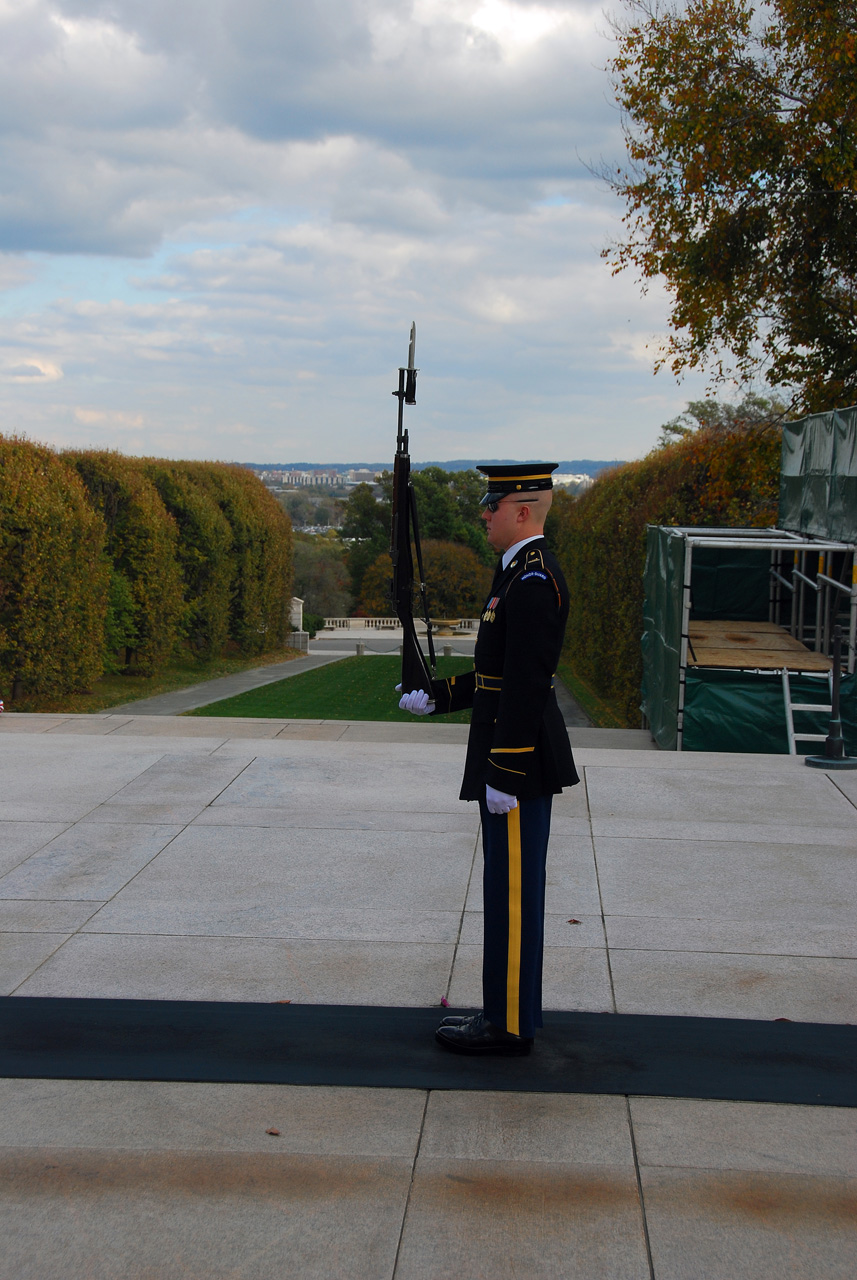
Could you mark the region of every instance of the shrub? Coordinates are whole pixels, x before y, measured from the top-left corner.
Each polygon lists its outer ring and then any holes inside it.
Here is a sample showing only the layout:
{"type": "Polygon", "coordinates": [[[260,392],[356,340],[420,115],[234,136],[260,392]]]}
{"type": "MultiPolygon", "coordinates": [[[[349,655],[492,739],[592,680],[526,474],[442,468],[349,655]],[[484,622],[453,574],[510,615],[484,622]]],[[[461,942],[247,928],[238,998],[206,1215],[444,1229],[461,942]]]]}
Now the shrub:
{"type": "Polygon", "coordinates": [[[78,474],[50,450],[17,438],[0,437],[0,688],[5,698],[21,692],[61,694],[88,689],[101,673],[109,567],[104,555],[106,525],[90,505],[78,474]]]}
{"type": "Polygon", "coordinates": [[[202,661],[220,656],[229,637],[230,602],[233,586],[232,529],[211,489],[202,479],[201,472],[208,464],[146,459],[145,470],[177,527],[176,557],[182,575],[185,606],[183,632],[195,657],[202,661]]]}
{"type": "Polygon", "coordinates": [[[303,628],[308,634],[311,639],[314,638],[318,631],[324,629],[325,616],[304,611],[303,616],[303,628]]]}
{"type": "Polygon", "coordinates": [[[135,605],[133,593],[127,578],[118,569],[111,569],[109,577],[108,599],[104,625],[103,667],[106,672],[115,673],[121,669],[120,654],[124,655],[126,651],[136,649],[139,639],[135,624],[135,605]]]}
{"type": "Polygon", "coordinates": [[[220,463],[184,463],[191,476],[217,503],[230,528],[231,540],[228,556],[230,568],[229,615],[229,636],[243,654],[252,655],[281,647],[291,630],[290,613],[292,569],[291,554],[292,526],[281,505],[254,473],[240,466],[220,463]]]}
{"type": "Polygon", "coordinates": [[[125,648],[125,665],[134,667],[139,674],[150,675],[162,668],[171,656],[185,616],[181,577],[177,561],[178,530],[151,481],[144,473],[142,461],[110,451],[67,451],[61,456],[78,471],[94,509],[102,517],[107,531],[107,553],[115,570],[122,575],[130,590],[134,609],[131,630],[136,640],[125,648]]]}
{"type": "Polygon", "coordinates": [[[769,526],[776,523],[781,439],[777,430],[761,429],[730,434],[702,429],[652,452],[646,458],[603,473],[582,497],[556,505],[551,532],[570,590],[570,610],[564,657],[578,677],[615,708],[628,725],[639,725],[642,615],[646,525],[727,526],[769,526]]]}

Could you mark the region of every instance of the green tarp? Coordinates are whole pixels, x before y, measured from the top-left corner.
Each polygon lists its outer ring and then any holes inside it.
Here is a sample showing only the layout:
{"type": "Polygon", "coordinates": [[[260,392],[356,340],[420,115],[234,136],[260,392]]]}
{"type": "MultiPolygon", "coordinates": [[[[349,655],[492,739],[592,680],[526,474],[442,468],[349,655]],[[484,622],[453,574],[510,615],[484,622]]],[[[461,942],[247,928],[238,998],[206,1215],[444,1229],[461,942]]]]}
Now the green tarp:
{"type": "MultiPolygon", "coordinates": [[[[689,667],[686,678],[683,746],[684,750],[785,754],[789,751],[782,678],[779,672],[759,673],[689,667]]],[[[840,688],[840,711],[847,754],[857,754],[857,675],[842,676],[840,688]]],[[[830,687],[828,678],[793,673],[790,677],[791,702],[830,704],[830,687]]],[[[795,732],[828,733],[829,712],[795,712],[795,732]]],[[[824,754],[824,744],[797,741],[798,754],[824,754]]]]}
{"type": "Polygon", "coordinates": [[[642,639],[643,672],[641,709],[648,720],[652,735],[661,749],[674,750],[677,745],[677,726],[685,541],[676,529],[650,526],[647,531],[647,555],[645,573],[644,628],[642,639]]]}
{"type": "Polygon", "coordinates": [[[850,543],[857,542],[857,406],[849,408],[811,415],[792,423],[784,423],[778,522],[782,529],[850,543]]]}
{"type": "Polygon", "coordinates": [[[691,587],[691,615],[694,620],[726,619],[733,621],[764,621],[768,619],[769,607],[771,554],[769,550],[697,546],[693,548],[691,587]]]}
{"type": "MultiPolygon", "coordinates": [[[[653,736],[662,749],[676,750],[681,641],[682,603],[686,540],[676,528],[649,526],[647,533],[647,555],[645,573],[644,626],[642,639],[643,671],[641,708],[648,721],[653,736]]],[[[770,552],[764,550],[699,547],[693,548],[691,586],[692,617],[699,619],[762,620],[768,617],[770,552]]]]}

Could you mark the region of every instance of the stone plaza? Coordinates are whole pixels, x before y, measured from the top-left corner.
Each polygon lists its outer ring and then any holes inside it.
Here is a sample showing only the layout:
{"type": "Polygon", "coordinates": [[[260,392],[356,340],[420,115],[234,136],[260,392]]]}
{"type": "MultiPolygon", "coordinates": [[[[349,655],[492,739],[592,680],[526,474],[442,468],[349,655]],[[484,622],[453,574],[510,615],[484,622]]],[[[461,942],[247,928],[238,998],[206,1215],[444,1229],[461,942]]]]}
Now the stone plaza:
{"type": "MultiPolygon", "coordinates": [[[[851,1108],[650,1096],[137,1081],[0,1079],[3,1166],[1,1280],[341,1277],[386,1280],[572,1277],[584,1280],[850,1280],[857,1272],[857,1112],[851,1108]]],[[[462,726],[224,719],[116,712],[90,716],[6,715],[0,719],[3,789],[0,799],[0,976],[3,996],[270,1002],[319,1005],[478,1007],[480,1000],[480,815],[457,799],[466,732],[462,726]]],[[[788,756],[676,754],[640,749],[633,736],[581,728],[569,730],[584,783],[556,799],[549,860],[545,976],[546,1009],[843,1024],[857,1022],[857,773],[827,774],[788,756]]]]}

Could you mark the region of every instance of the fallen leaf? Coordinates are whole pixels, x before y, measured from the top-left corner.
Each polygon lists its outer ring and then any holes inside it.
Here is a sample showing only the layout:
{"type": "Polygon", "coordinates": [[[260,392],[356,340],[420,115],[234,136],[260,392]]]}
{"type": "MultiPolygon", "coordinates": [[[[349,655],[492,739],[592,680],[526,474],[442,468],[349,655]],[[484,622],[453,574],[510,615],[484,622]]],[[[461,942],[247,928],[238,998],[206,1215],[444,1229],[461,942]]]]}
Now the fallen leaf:
{"type": "Polygon", "coordinates": [[[280,1136],[280,1131],[275,1128],[266,1128],[266,1134],[273,1136],[280,1136]]]}
{"type": "Polygon", "coordinates": [[[291,1004],[291,1000],[279,1000],[274,1003],[283,1004],[291,1004]]]}
{"type": "Polygon", "coordinates": [[[775,1022],[791,1022],[792,1020],[786,1017],[779,1017],[774,1019],[775,1022]]]}
{"type": "Polygon", "coordinates": [[[566,922],[573,925],[577,925],[581,924],[581,921],[577,919],[573,918],[571,918],[566,922]]]}

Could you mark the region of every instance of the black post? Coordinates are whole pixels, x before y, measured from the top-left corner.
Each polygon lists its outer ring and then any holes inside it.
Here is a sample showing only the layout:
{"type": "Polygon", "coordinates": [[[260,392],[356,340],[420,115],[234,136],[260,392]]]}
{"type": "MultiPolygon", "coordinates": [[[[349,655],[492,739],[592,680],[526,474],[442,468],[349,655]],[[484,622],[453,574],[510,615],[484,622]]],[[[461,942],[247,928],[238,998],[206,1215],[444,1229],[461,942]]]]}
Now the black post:
{"type": "Polygon", "coordinates": [[[836,625],[834,629],[833,652],[831,714],[828,733],[825,743],[823,756],[805,756],[805,765],[826,769],[857,769],[857,758],[846,756],[840,713],[840,694],[842,633],[840,625],[836,625]]]}

